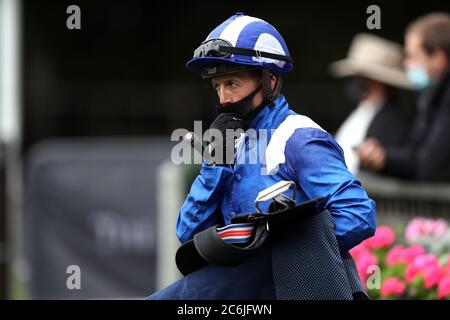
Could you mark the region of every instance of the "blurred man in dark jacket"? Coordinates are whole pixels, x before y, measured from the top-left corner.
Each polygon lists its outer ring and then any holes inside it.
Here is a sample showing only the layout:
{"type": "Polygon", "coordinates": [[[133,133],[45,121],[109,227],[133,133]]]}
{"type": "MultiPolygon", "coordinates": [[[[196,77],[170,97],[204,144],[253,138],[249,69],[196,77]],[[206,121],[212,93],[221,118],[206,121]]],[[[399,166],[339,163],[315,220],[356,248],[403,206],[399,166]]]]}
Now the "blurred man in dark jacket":
{"type": "Polygon", "coordinates": [[[434,181],[450,181],[450,77],[449,73],[450,59],[450,13],[432,13],[416,19],[407,27],[405,35],[405,65],[408,77],[414,87],[422,91],[418,103],[418,113],[409,138],[406,144],[400,147],[385,147],[375,139],[367,139],[359,149],[358,155],[362,166],[372,170],[403,178],[434,181]]]}

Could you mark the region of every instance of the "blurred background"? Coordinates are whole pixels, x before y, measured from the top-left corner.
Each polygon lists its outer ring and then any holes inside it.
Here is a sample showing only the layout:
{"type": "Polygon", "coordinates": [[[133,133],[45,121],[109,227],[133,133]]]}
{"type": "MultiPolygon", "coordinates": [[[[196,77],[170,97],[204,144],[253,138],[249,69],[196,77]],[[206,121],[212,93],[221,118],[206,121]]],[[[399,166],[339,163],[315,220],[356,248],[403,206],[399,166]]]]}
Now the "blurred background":
{"type": "MultiPolygon", "coordinates": [[[[175,235],[175,217],[197,168],[173,165],[170,161],[171,147],[170,135],[177,127],[193,130],[193,120],[203,120],[206,126],[214,119],[217,100],[209,85],[184,68],[195,49],[214,27],[238,11],[267,20],[284,36],[294,61],[294,71],[285,78],[284,93],[294,110],[311,118],[333,134],[354,107],[345,97],[342,83],[329,75],[328,64],[346,56],[350,42],[356,33],[368,32],[402,44],[405,25],[416,17],[431,11],[450,11],[449,1],[301,1],[223,1],[155,2],[131,0],[125,1],[63,1],[0,0],[0,242],[0,299],[142,298],[178,277],[173,261],[173,251],[178,245],[175,235]],[[66,8],[74,3],[81,8],[81,30],[68,30],[66,8]],[[375,3],[381,8],[381,30],[368,30],[366,8],[375,3]],[[67,268],[71,265],[80,266],[81,288],[69,289],[70,273],[67,268]]],[[[419,187],[405,187],[397,182],[368,180],[367,186],[385,211],[404,214],[429,211],[430,216],[449,215],[450,188],[441,187],[441,196],[436,199],[425,198],[418,204],[411,204],[419,187]],[[385,183],[390,183],[390,196],[386,192],[385,183]],[[415,209],[419,204],[432,209],[415,209]]],[[[416,95],[409,91],[401,91],[401,101],[414,113],[416,95]]]]}

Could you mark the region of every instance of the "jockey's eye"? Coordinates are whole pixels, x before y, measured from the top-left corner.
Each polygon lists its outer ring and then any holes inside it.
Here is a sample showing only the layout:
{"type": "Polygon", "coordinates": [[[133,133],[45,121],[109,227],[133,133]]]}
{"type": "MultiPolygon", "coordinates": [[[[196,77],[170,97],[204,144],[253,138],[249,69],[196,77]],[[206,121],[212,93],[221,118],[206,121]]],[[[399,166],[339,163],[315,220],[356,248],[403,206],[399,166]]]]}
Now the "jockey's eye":
{"type": "Polygon", "coordinates": [[[234,80],[227,80],[225,84],[226,86],[231,88],[233,89],[239,86],[239,85],[238,81],[234,80]]]}

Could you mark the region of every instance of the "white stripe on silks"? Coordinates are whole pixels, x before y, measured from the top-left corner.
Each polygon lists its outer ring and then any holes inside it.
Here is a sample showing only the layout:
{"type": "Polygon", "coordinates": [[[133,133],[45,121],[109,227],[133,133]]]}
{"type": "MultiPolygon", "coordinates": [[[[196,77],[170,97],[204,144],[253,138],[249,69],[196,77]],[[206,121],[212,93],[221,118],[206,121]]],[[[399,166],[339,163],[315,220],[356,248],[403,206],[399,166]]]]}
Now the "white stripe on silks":
{"type": "Polygon", "coordinates": [[[217,230],[218,232],[222,232],[230,230],[238,229],[247,230],[253,229],[254,225],[253,223],[237,223],[235,224],[230,224],[223,227],[218,227],[217,230]]]}
{"type": "Polygon", "coordinates": [[[242,30],[249,24],[253,22],[260,21],[264,21],[260,19],[248,16],[242,16],[238,17],[227,26],[221,33],[219,38],[224,39],[228,41],[233,45],[231,46],[236,46],[236,44],[242,30]]]}
{"type": "Polygon", "coordinates": [[[244,237],[242,236],[227,236],[221,238],[224,240],[238,240],[247,241],[251,236],[252,235],[244,237]]]}
{"type": "Polygon", "coordinates": [[[271,174],[275,173],[278,168],[279,164],[285,163],[285,150],[286,144],[290,137],[292,136],[296,129],[303,128],[316,128],[324,131],[321,127],[308,117],[301,115],[290,115],[282,122],[274,132],[266,149],[265,154],[267,170],[268,173],[271,174]]]}

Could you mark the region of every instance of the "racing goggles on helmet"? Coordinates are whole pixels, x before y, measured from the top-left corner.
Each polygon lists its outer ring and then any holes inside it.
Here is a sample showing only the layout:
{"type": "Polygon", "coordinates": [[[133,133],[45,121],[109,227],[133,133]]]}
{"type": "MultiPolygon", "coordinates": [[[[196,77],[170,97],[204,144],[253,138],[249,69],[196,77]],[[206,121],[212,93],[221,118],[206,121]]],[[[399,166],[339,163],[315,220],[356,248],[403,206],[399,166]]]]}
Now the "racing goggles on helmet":
{"type": "Polygon", "coordinates": [[[217,38],[204,41],[194,52],[193,58],[210,57],[214,57],[227,58],[233,54],[249,56],[252,56],[260,58],[267,58],[289,62],[293,62],[292,61],[291,57],[262,51],[242,48],[233,47],[229,41],[222,39],[217,38]]]}

